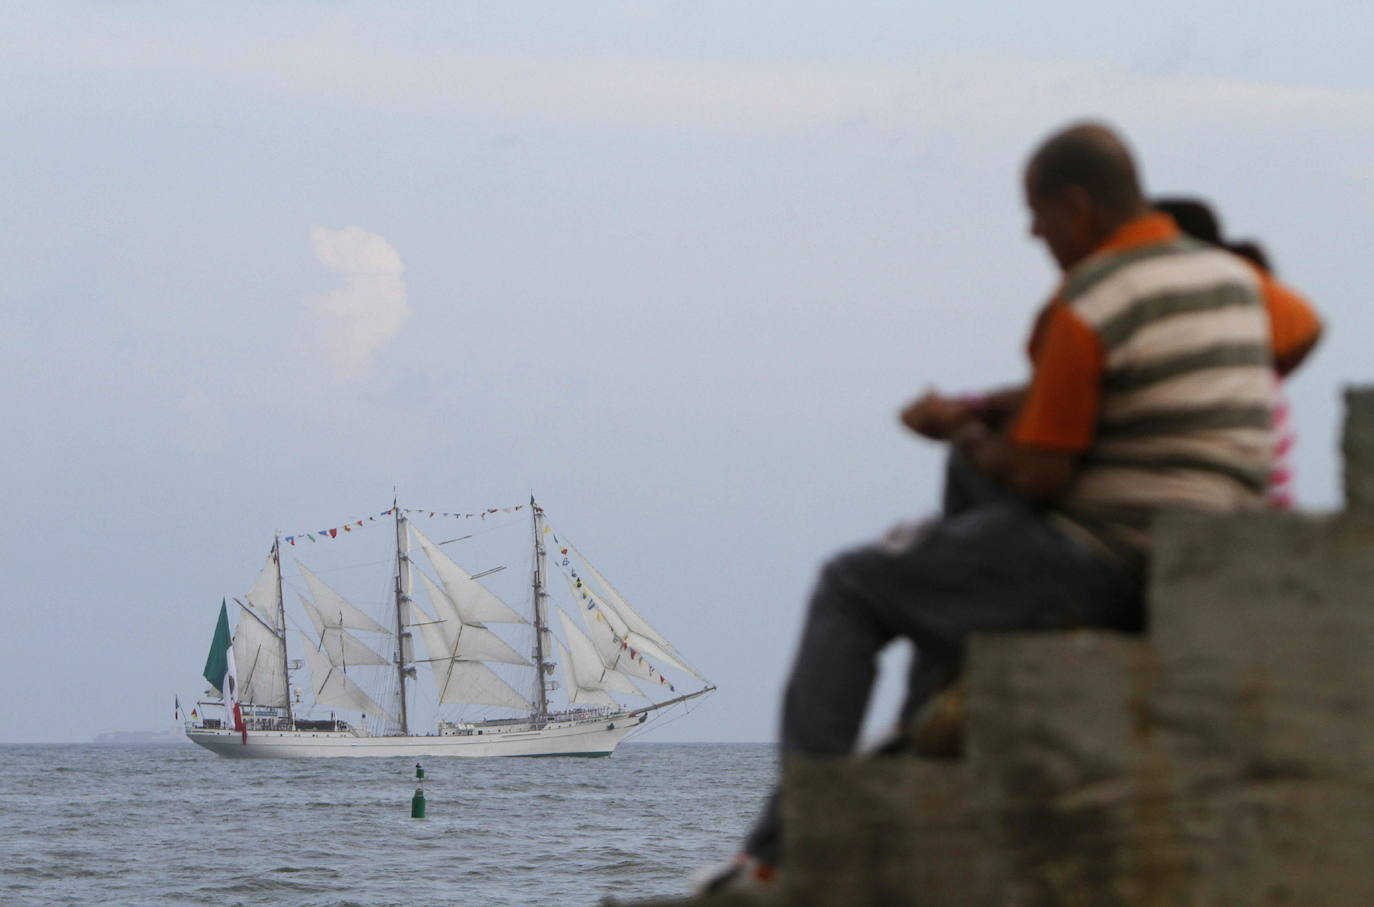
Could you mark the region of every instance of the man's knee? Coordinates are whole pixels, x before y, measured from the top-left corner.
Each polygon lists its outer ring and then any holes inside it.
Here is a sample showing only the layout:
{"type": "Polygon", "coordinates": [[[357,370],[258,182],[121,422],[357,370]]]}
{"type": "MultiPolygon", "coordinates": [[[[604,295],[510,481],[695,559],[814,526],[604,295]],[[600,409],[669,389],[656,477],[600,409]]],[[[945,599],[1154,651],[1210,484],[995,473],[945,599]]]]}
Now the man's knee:
{"type": "Polygon", "coordinates": [[[872,573],[876,561],[889,557],[874,546],[865,545],[840,552],[832,556],[822,565],[818,581],[818,589],[840,591],[853,589],[861,584],[863,577],[872,573]]]}
{"type": "Polygon", "coordinates": [[[808,622],[821,627],[845,626],[847,633],[861,633],[881,645],[900,634],[893,620],[893,594],[887,588],[882,571],[891,567],[893,557],[874,546],[865,546],[841,552],[823,563],[811,600],[808,622]]]}

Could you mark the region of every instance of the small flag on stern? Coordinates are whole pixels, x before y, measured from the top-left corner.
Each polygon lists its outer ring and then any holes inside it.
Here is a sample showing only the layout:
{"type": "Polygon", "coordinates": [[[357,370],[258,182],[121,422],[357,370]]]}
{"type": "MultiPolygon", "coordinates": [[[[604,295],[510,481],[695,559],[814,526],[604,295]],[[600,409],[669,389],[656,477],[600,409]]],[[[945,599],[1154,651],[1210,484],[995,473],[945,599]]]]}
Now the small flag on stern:
{"type": "Polygon", "coordinates": [[[241,732],[243,744],[247,743],[247,733],[239,702],[237,684],[237,674],[227,614],[227,603],[222,601],[221,610],[203,674],[207,681],[219,689],[225,706],[227,716],[232,718],[235,729],[241,732]]]}

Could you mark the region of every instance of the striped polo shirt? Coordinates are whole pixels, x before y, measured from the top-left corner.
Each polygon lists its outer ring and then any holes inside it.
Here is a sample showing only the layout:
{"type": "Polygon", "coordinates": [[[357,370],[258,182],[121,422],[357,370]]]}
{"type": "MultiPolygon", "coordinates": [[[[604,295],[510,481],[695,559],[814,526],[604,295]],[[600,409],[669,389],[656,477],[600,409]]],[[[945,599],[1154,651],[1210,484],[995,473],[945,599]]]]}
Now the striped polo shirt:
{"type": "Polygon", "coordinates": [[[1128,223],[1091,256],[1072,269],[1042,317],[1033,340],[1034,376],[1009,437],[1018,444],[1080,453],[1080,469],[1070,490],[1053,507],[1070,529],[1085,534],[1134,567],[1143,567],[1149,552],[1149,527],[1160,510],[1183,508],[1224,512],[1262,508],[1274,450],[1271,416],[1274,388],[1270,326],[1256,273],[1244,261],[1220,249],[1182,237],[1169,217],[1152,213],[1128,223]]]}

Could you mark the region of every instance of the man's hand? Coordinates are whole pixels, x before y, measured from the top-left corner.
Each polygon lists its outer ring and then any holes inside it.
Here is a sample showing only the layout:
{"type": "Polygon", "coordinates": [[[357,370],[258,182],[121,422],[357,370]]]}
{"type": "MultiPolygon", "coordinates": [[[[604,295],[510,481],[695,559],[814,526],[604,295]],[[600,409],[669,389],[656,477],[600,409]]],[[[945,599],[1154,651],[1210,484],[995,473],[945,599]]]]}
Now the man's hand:
{"type": "Polygon", "coordinates": [[[956,431],[953,441],[969,458],[977,469],[1010,488],[1023,498],[1036,503],[1053,503],[1069,490],[1078,473],[1079,457],[1077,453],[1025,446],[1014,443],[1004,436],[990,432],[982,423],[972,423],[956,431]]]}
{"type": "Polygon", "coordinates": [[[929,391],[906,406],[899,415],[904,425],[914,432],[933,440],[950,440],[960,428],[978,419],[978,412],[974,405],[964,400],[943,396],[934,391],[929,391]]]}

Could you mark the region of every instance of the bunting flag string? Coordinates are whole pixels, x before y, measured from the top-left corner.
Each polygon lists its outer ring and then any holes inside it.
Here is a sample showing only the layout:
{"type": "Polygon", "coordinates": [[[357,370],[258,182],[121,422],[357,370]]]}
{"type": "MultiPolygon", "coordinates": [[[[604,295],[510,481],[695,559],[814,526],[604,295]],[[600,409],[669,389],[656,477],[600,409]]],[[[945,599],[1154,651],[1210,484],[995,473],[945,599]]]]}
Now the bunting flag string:
{"type": "MultiPolygon", "coordinates": [[[[340,533],[350,533],[382,518],[391,517],[394,511],[394,507],[362,519],[353,520],[331,528],[311,532],[303,531],[281,537],[283,541],[293,546],[306,541],[311,543],[338,538],[340,533]]],[[[446,518],[463,519],[479,518],[484,520],[489,516],[500,513],[512,513],[523,510],[527,505],[521,504],[513,507],[491,508],[472,513],[429,511],[423,508],[401,508],[401,513],[423,515],[432,518],[442,517],[446,518]]]]}
{"type": "MultiPolygon", "coordinates": [[[[569,580],[571,585],[583,604],[586,612],[592,613],[596,621],[610,623],[603,614],[601,605],[584,584],[569,556],[569,546],[560,543],[556,533],[552,532],[550,526],[546,524],[544,528],[545,533],[551,534],[555,544],[559,545],[558,557],[554,559],[559,568],[569,580]]],[[[615,631],[613,625],[610,628],[613,641],[631,660],[647,669],[651,679],[668,688],[670,692],[675,692],[675,686],[639,652],[615,631]]]]}

